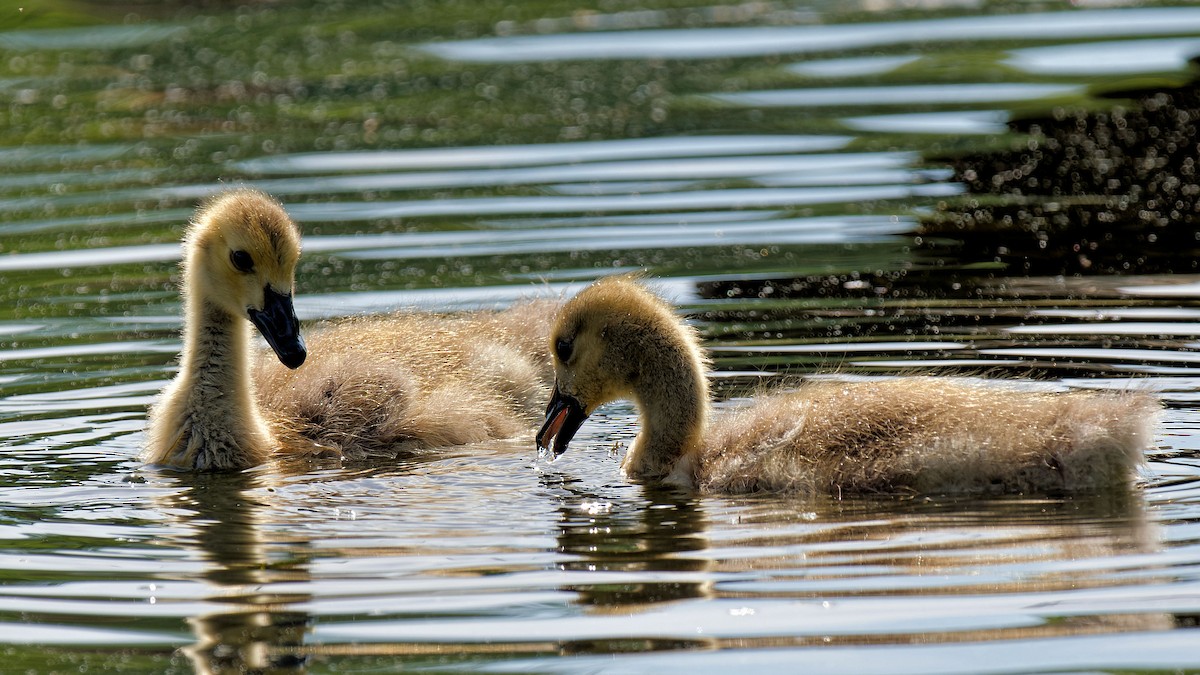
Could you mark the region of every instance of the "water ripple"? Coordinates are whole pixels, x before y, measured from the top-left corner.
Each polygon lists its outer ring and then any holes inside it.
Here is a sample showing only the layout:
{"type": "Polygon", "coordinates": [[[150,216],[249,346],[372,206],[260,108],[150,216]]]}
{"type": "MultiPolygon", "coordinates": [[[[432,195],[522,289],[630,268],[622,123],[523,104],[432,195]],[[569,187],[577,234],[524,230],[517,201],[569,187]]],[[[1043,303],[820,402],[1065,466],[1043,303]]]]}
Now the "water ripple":
{"type": "Polygon", "coordinates": [[[1200,9],[1176,7],[997,15],[891,22],[808,26],[619,31],[500,37],[421,44],[421,50],[444,59],[472,62],[501,63],[590,59],[705,59],[872,49],[919,43],[1040,39],[1057,40],[1132,36],[1177,35],[1200,30],[1200,9]]]}
{"type": "Polygon", "coordinates": [[[333,152],[283,155],[242,161],[234,165],[238,170],[258,174],[281,173],[332,173],[412,169],[435,169],[481,167],[501,167],[512,168],[545,164],[563,164],[619,160],[709,157],[726,155],[810,153],[843,149],[853,138],[844,136],[828,135],[815,136],[809,135],[738,135],[734,136],[693,136],[611,140],[605,141],[383,151],[333,152]]]}

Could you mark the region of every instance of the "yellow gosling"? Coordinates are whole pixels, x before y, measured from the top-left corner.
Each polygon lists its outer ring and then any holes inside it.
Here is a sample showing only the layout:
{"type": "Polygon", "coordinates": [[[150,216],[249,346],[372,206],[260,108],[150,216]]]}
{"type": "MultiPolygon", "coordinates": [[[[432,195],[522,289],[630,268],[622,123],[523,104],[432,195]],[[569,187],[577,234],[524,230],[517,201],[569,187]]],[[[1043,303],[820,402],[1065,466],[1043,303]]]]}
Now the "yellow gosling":
{"type": "Polygon", "coordinates": [[[298,447],[289,441],[299,440],[270,423],[258,407],[250,377],[249,328],[252,322],[268,341],[280,362],[293,369],[304,363],[307,354],[293,307],[294,270],[300,254],[300,233],[280,204],[263,194],[248,189],[224,193],[201,208],[185,236],[182,291],[185,315],[180,370],[150,411],[146,459],[150,462],[198,470],[242,468],[262,463],[280,448],[313,450],[311,442],[298,447]]]}
{"type": "Polygon", "coordinates": [[[1054,493],[1128,484],[1152,439],[1160,405],[1154,397],[1143,393],[1032,393],[932,377],[907,377],[874,382],[821,382],[759,397],[746,407],[712,417],[705,375],[707,360],[694,331],[678,318],[672,307],[628,275],[601,279],[564,305],[549,336],[557,382],[536,443],[561,455],[584,420],[600,405],[620,398],[635,402],[642,427],[623,460],[622,471],[631,479],[664,481],[709,492],[738,493],[761,491],[843,494],[896,492],[939,493],[1054,493]]]}
{"type": "Polygon", "coordinates": [[[481,312],[460,316],[437,316],[413,313],[345,320],[320,326],[311,337],[312,358],[301,336],[292,301],[295,268],[300,254],[300,232],[279,203],[262,193],[245,189],[226,192],[200,208],[185,237],[182,290],[185,314],[180,369],[149,413],[146,461],[191,470],[244,469],[280,456],[331,455],[352,459],[392,458],[406,451],[514,436],[535,426],[553,375],[543,347],[557,303],[544,301],[521,304],[502,312],[481,312]],[[252,350],[249,329],[253,322],[274,352],[252,350]]]}

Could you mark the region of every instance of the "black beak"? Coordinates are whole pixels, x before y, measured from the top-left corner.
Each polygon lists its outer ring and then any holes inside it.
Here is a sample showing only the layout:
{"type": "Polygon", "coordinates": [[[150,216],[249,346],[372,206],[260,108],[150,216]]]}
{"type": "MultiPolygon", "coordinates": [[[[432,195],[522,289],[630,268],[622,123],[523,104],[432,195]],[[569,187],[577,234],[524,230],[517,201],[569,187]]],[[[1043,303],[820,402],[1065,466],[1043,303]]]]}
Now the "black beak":
{"type": "Polygon", "coordinates": [[[539,452],[548,448],[553,440],[553,453],[555,458],[565,452],[572,438],[588,417],[582,404],[575,398],[561,393],[557,384],[547,407],[545,422],[535,438],[539,452]]]}
{"type": "Polygon", "coordinates": [[[279,293],[267,286],[264,290],[264,306],[262,310],[248,309],[249,318],[262,334],[283,364],[293,370],[303,364],[307,354],[305,344],[299,329],[299,323],[295,313],[291,296],[279,293]]]}

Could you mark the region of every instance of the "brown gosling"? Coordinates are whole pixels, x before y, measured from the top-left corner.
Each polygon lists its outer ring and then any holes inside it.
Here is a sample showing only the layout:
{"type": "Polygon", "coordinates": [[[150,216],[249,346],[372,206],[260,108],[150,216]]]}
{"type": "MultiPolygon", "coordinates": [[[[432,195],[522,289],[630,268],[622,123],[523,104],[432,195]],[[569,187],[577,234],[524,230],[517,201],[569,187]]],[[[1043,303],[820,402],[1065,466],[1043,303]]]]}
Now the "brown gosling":
{"type": "Polygon", "coordinates": [[[712,418],[705,373],[708,362],[694,330],[680,320],[672,307],[629,276],[602,278],[564,305],[549,337],[557,381],[536,444],[561,455],[587,417],[600,405],[620,398],[635,402],[642,427],[623,459],[622,472],[631,479],[662,481],[709,492],[738,493],[761,491],[841,495],[869,493],[1053,493],[1129,485],[1151,441],[1161,404],[1146,393],[1033,393],[931,377],[906,377],[874,382],[821,382],[756,398],[750,405],[712,418]]]}
{"type": "Polygon", "coordinates": [[[483,312],[462,316],[403,314],[345,320],[321,326],[310,338],[314,356],[309,359],[293,307],[294,271],[300,255],[300,232],[281,205],[263,193],[245,189],[226,192],[200,208],[185,237],[182,290],[185,312],[180,370],[149,413],[146,461],[191,470],[243,469],[285,456],[394,457],[405,451],[516,436],[535,426],[553,375],[543,347],[557,302],[525,302],[504,312],[483,312]],[[274,353],[250,348],[250,322],[263,334],[274,353]]]}

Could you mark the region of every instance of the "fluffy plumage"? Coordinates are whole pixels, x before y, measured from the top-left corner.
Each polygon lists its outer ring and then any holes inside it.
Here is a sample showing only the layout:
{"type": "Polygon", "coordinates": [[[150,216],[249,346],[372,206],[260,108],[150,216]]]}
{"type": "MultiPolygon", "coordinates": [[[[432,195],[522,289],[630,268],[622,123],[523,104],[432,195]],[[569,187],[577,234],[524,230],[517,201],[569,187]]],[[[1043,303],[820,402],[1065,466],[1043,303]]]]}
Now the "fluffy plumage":
{"type": "Polygon", "coordinates": [[[408,450],[464,444],[524,434],[537,423],[553,375],[543,347],[557,302],[533,300],[500,312],[479,312],[462,315],[400,314],[349,319],[319,326],[310,334],[309,343],[313,358],[302,368],[291,372],[270,358],[260,358],[255,369],[262,405],[289,422],[295,431],[318,443],[340,449],[348,459],[395,455],[408,450]]]}
{"type": "Polygon", "coordinates": [[[1150,442],[1160,405],[1154,397],[1141,393],[1032,393],[944,378],[910,377],[870,382],[825,382],[806,384],[796,391],[772,393],[712,419],[705,377],[706,358],[692,329],[679,320],[672,308],[631,277],[610,277],[588,287],[563,307],[548,340],[556,363],[556,388],[538,443],[564,452],[575,430],[597,406],[615,399],[633,399],[640,413],[641,430],[624,458],[622,470],[632,478],[668,481],[713,492],[781,491],[840,494],[902,491],[928,493],[1052,492],[1082,490],[1129,483],[1150,442]]]}

